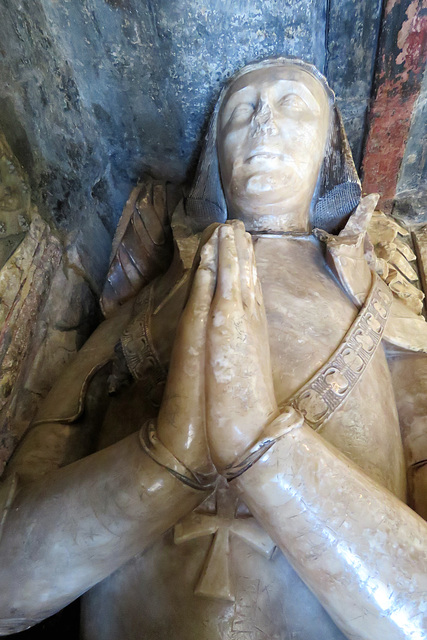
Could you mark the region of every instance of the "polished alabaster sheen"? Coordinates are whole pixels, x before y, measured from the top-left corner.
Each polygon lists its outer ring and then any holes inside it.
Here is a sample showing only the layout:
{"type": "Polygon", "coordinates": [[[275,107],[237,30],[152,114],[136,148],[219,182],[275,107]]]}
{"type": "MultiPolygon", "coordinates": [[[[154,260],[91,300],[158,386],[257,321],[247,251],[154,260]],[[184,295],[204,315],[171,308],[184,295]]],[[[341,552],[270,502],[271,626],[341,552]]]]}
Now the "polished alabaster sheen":
{"type": "Polygon", "coordinates": [[[371,640],[375,638],[424,640],[427,620],[427,542],[425,522],[402,502],[371,480],[335,448],[305,425],[283,437],[264,455],[256,465],[236,480],[245,502],[282,550],[299,575],[313,591],[349,639],[371,640]]]}
{"type": "Polygon", "coordinates": [[[267,74],[264,69],[254,70],[237,79],[225,96],[220,111],[218,132],[221,175],[230,217],[241,218],[249,230],[264,229],[298,231],[308,230],[308,210],[317,180],[319,165],[322,159],[330,120],[330,99],[325,89],[312,74],[297,66],[288,65],[270,69],[267,74]]]}
{"type": "MultiPolygon", "coordinates": [[[[205,217],[222,216],[224,194],[230,217],[226,224],[213,223],[197,240],[191,236],[186,208],[191,198],[177,208],[172,221],[176,252],[170,268],[100,325],[53,388],[7,468],[0,494],[3,510],[0,550],[0,633],[6,635],[37,623],[83,593],[81,637],[85,640],[189,640],[285,640],[320,640],[420,640],[426,638],[427,525],[406,504],[405,462],[422,469],[426,431],[427,324],[376,280],[365,259],[366,232],[378,198],[365,197],[344,225],[360,190],[331,90],[313,66],[280,58],[247,68],[225,90],[213,116],[214,146],[209,141],[193,191],[193,204],[205,217]],[[320,193],[333,221],[344,226],[338,236],[324,232],[308,233],[313,202],[320,193]],[[398,392],[398,415],[392,386],[410,367],[414,356],[419,383],[408,400],[398,392]],[[315,375],[317,384],[290,410],[288,404],[315,375]],[[380,339],[393,351],[393,380],[380,339]],[[242,466],[252,450],[264,454],[248,468],[242,466]],[[221,475],[246,470],[228,484],[221,475]],[[326,394],[338,401],[325,413],[326,394]],[[106,388],[115,392],[107,407],[106,388]],[[131,371],[134,383],[121,386],[131,371]],[[398,367],[403,352],[408,364],[398,367]],[[403,424],[404,450],[398,420],[403,424]]],[[[136,239],[133,217],[120,223],[114,248],[123,256],[136,239]]],[[[422,475],[412,473],[409,486],[413,504],[422,509],[422,475]]],[[[113,256],[111,282],[125,278],[113,256]]],[[[155,207],[146,210],[154,222],[160,223],[155,207]]],[[[157,205],[164,193],[156,182],[157,205]]]]}
{"type": "Polygon", "coordinates": [[[2,538],[1,577],[3,587],[0,592],[1,634],[11,633],[18,628],[23,629],[60,609],[87,589],[113,572],[150,544],[189,510],[193,509],[204,497],[203,492],[196,492],[178,481],[142,453],[136,433],[122,440],[118,446],[110,447],[58,471],[53,479],[50,475],[21,489],[14,502],[2,538]]]}

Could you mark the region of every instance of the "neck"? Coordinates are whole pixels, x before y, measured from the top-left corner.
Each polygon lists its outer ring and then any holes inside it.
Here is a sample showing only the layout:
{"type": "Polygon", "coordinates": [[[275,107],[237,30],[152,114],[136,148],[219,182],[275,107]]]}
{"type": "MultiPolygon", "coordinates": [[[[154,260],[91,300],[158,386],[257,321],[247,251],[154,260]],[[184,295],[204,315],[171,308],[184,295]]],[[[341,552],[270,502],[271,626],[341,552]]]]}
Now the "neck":
{"type": "Polygon", "coordinates": [[[307,234],[311,232],[311,226],[309,220],[309,216],[307,211],[277,212],[270,209],[263,211],[258,209],[256,213],[249,212],[238,212],[228,217],[240,219],[244,222],[246,230],[252,233],[276,233],[281,234],[285,233],[296,234],[307,234]]]}
{"type": "Polygon", "coordinates": [[[279,238],[302,239],[307,239],[316,238],[311,231],[303,232],[297,232],[285,231],[281,232],[265,231],[249,231],[250,235],[254,238],[279,238]]]}

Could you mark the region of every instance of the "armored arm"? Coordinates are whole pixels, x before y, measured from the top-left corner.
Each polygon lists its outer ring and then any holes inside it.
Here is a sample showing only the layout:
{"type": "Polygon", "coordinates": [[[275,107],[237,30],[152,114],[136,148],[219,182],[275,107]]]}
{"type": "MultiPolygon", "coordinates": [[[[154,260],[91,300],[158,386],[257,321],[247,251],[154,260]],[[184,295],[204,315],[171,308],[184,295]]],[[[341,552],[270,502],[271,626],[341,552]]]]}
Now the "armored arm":
{"type": "MultiPolygon", "coordinates": [[[[218,281],[207,339],[210,357],[206,376],[207,386],[208,435],[217,466],[226,477],[233,478],[247,506],[285,554],[300,576],[315,594],[341,630],[350,638],[361,640],[406,640],[424,637],[427,629],[424,600],[427,587],[427,525],[416,513],[378,483],[372,480],[344,455],[312,430],[303,417],[304,408],[289,406],[279,415],[269,395],[271,376],[263,367],[266,357],[256,357],[265,341],[264,326],[258,314],[250,312],[250,300],[257,297],[256,281],[246,278],[245,264],[253,264],[249,245],[246,263],[240,259],[244,249],[239,249],[239,229],[235,226],[235,249],[219,251],[218,281]],[[243,308],[229,303],[234,299],[243,301],[243,308]]],[[[387,291],[390,310],[394,304],[387,291]]],[[[219,236],[229,241],[231,233],[219,236]]],[[[376,302],[380,314],[385,310],[376,302]]]]}
{"type": "Polygon", "coordinates": [[[425,596],[427,588],[427,525],[420,517],[396,497],[364,474],[359,468],[303,423],[281,437],[260,460],[235,480],[248,507],[280,547],[299,575],[315,594],[338,626],[348,637],[366,640],[406,640],[425,637],[427,622],[425,614],[425,596]]]}
{"type": "MultiPolygon", "coordinates": [[[[204,362],[206,322],[214,287],[213,264],[216,260],[216,250],[209,242],[202,252],[200,265],[195,274],[190,295],[178,327],[171,359],[170,371],[158,419],[157,436],[144,429],[99,452],[61,468],[56,468],[65,453],[62,439],[55,440],[55,430],[53,441],[44,445],[52,449],[38,469],[40,477],[20,484],[19,470],[25,471],[29,461],[38,462],[33,450],[22,447],[9,468],[9,477],[14,478],[13,471],[17,471],[17,493],[14,480],[5,489],[3,533],[0,543],[0,633],[6,634],[26,628],[59,610],[93,585],[106,577],[146,547],[204,499],[211,488],[211,465],[205,434],[204,362]]],[[[93,351],[90,342],[85,350],[89,361],[93,351]]],[[[32,437],[38,439],[36,425],[32,437]]],[[[59,431],[68,425],[57,424],[59,431]]]]}
{"type": "Polygon", "coordinates": [[[62,608],[96,583],[108,576],[136,554],[141,552],[161,534],[206,497],[206,491],[190,488],[148,457],[143,451],[136,433],[110,447],[47,475],[37,481],[20,487],[18,478],[16,496],[12,495],[13,487],[10,480],[5,490],[3,530],[0,545],[0,635],[7,635],[28,628],[62,608]]]}

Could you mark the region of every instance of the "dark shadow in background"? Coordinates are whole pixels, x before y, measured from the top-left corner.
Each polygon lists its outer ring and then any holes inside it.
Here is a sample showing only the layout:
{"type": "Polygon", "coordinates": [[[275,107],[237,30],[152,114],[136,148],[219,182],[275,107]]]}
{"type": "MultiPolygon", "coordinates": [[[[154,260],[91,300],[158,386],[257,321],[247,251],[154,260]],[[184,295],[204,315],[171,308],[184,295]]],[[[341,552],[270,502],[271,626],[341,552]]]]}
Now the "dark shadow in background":
{"type": "Polygon", "coordinates": [[[57,640],[79,640],[79,622],[80,604],[78,599],[61,611],[28,630],[8,636],[11,640],[57,640]]]}

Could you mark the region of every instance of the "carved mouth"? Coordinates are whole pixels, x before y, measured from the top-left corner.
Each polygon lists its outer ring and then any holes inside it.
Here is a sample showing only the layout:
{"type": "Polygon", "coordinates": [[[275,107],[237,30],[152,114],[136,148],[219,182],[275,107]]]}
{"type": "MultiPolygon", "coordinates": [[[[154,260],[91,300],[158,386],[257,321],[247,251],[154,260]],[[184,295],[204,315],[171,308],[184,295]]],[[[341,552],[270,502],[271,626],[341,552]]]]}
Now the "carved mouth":
{"type": "Polygon", "coordinates": [[[259,150],[261,151],[256,151],[251,154],[244,162],[249,164],[254,161],[260,161],[264,160],[277,159],[282,157],[282,154],[275,152],[267,151],[263,151],[259,150]]]}

